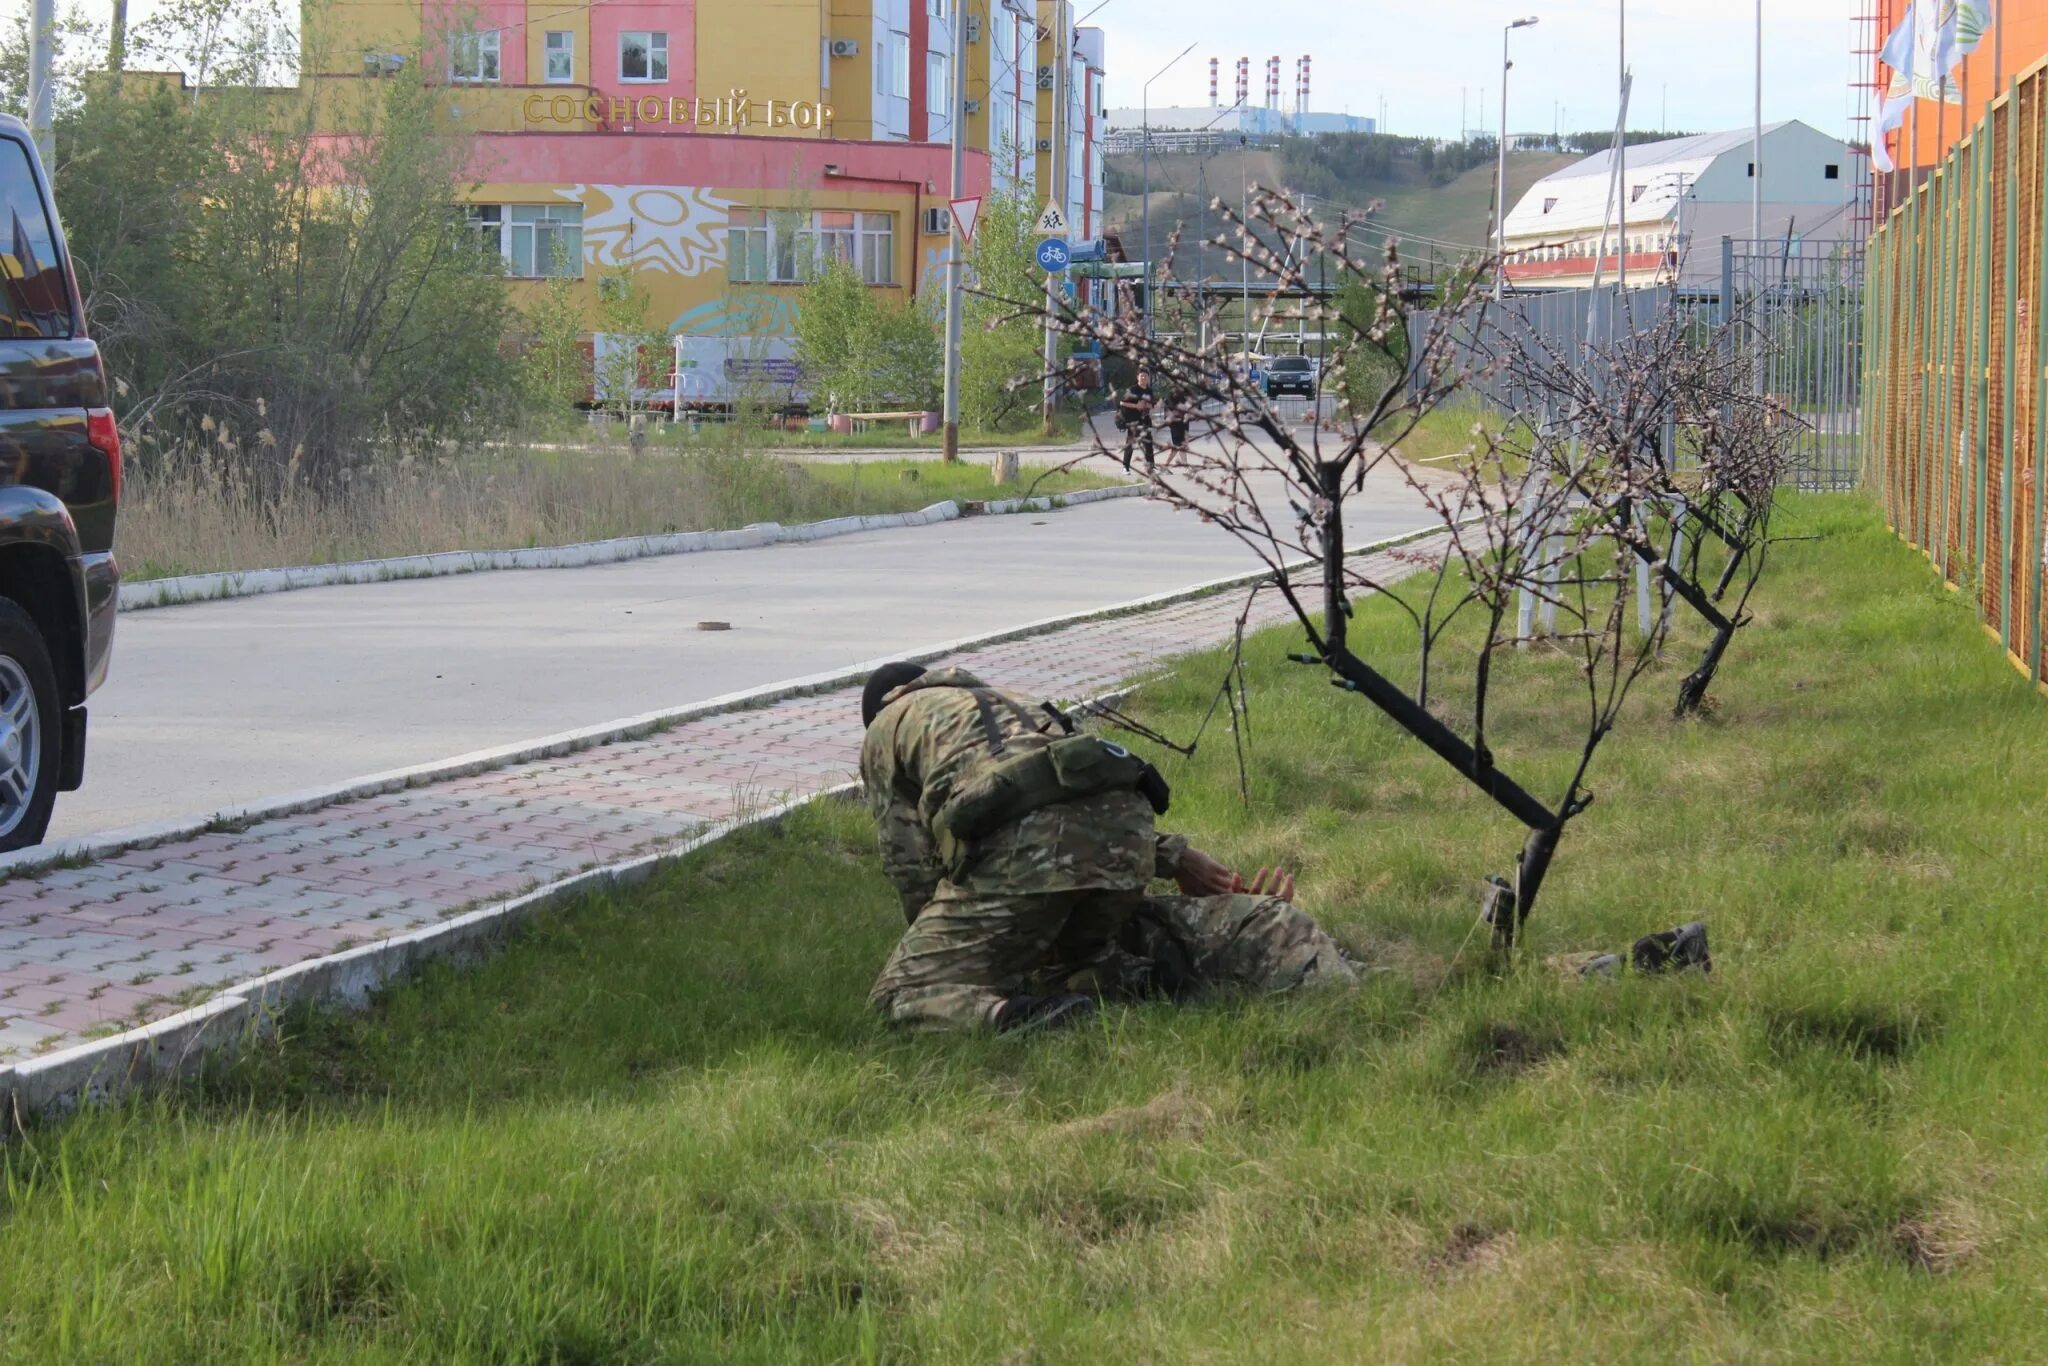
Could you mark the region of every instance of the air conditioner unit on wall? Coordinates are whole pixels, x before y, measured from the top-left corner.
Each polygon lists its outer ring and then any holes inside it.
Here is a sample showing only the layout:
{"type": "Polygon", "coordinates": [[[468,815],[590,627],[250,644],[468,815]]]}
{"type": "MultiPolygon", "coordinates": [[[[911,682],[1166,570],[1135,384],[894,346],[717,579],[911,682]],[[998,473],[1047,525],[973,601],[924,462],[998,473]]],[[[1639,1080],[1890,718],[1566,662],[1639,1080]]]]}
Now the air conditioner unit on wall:
{"type": "Polygon", "coordinates": [[[1046,91],[1054,90],[1054,78],[1052,74],[1048,73],[1039,76],[1037,83],[1038,89],[1046,91]]]}
{"type": "Polygon", "coordinates": [[[964,101],[964,112],[970,116],[980,113],[982,106],[982,101],[971,99],[964,101]]]}
{"type": "Polygon", "coordinates": [[[952,230],[950,210],[945,207],[926,208],[924,214],[923,231],[925,235],[938,236],[950,236],[952,230]]]}
{"type": "Polygon", "coordinates": [[[830,48],[830,55],[835,58],[848,58],[859,57],[861,49],[860,43],[855,40],[836,39],[831,41],[830,48]]]}
{"type": "Polygon", "coordinates": [[[1041,153],[1049,153],[1053,150],[1054,144],[1052,139],[1048,138],[1041,138],[1037,140],[1036,147],[1037,151],[1041,153]]]}
{"type": "Polygon", "coordinates": [[[971,44],[980,42],[982,35],[982,21],[980,15],[968,14],[967,19],[966,41],[971,44]]]}

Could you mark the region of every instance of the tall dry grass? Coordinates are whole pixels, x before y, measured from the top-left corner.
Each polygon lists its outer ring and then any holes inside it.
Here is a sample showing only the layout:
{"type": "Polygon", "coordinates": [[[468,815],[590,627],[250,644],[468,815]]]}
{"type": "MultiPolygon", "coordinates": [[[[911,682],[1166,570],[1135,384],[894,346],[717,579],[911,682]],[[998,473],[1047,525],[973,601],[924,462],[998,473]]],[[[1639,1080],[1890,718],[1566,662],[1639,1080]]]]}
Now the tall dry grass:
{"type": "MultiPolygon", "coordinates": [[[[408,455],[342,472],[334,487],[315,487],[292,462],[222,443],[133,450],[120,515],[117,544],[127,577],[137,580],[189,573],[374,559],[454,550],[522,548],[620,537],[910,510],[947,498],[996,496],[985,469],[924,467],[914,478],[893,461],[836,467],[804,466],[719,441],[684,447],[654,447],[637,456],[625,448],[545,449],[515,445],[421,457],[408,455]]],[[[1097,478],[1060,480],[1059,489],[1101,483],[1097,478]]]]}

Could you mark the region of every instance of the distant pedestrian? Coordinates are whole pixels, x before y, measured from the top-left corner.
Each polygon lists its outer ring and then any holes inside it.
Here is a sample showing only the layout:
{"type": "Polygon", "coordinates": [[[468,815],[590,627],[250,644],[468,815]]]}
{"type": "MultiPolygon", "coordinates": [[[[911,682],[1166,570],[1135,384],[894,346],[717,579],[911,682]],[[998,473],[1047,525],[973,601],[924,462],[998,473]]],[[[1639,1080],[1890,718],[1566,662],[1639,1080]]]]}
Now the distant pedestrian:
{"type": "Polygon", "coordinates": [[[1185,385],[1176,385],[1169,392],[1166,407],[1170,453],[1181,454],[1187,451],[1190,425],[1195,401],[1191,392],[1185,385]]]}
{"type": "Polygon", "coordinates": [[[1136,373],[1134,384],[1126,390],[1119,401],[1119,419],[1124,431],[1122,464],[1127,473],[1132,469],[1133,445],[1141,442],[1148,473],[1154,468],[1155,444],[1153,428],[1153,412],[1156,401],[1149,372],[1141,369],[1136,373]]]}

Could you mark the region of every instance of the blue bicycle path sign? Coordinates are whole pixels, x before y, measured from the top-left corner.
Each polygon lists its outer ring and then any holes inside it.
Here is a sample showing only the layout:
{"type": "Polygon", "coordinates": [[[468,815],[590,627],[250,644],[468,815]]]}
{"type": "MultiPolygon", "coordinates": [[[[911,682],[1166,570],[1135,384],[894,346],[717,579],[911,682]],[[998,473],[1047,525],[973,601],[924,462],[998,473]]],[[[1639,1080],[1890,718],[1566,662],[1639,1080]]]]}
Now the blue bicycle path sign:
{"type": "Polygon", "coordinates": [[[1050,273],[1065,271],[1070,264],[1071,252],[1069,244],[1064,240],[1053,238],[1042,241],[1036,249],[1036,262],[1041,269],[1050,273]]]}

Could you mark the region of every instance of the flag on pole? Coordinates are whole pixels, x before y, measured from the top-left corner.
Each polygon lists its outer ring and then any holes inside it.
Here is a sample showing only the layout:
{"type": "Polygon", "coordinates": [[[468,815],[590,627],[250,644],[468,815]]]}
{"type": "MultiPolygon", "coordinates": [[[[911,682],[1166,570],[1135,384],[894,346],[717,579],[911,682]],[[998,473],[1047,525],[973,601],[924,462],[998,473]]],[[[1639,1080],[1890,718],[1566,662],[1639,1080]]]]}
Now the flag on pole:
{"type": "Polygon", "coordinates": [[[1893,73],[1883,97],[1873,129],[1872,160],[1876,170],[1887,173],[1898,169],[1886,146],[1886,134],[1902,125],[1914,99],[1961,101],[1958,85],[1945,77],[1979,43],[1989,25],[1987,0],[1914,0],[1880,52],[1880,59],[1893,73]]]}

